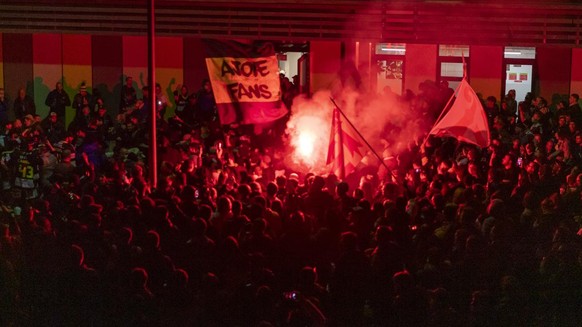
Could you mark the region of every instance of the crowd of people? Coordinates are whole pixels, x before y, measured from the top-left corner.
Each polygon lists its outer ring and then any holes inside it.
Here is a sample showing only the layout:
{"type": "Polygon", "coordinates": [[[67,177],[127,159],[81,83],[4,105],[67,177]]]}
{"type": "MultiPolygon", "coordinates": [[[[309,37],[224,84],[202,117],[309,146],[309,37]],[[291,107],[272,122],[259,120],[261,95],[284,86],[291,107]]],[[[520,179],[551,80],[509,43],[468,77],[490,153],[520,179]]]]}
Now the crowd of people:
{"type": "MultiPolygon", "coordinates": [[[[71,102],[59,83],[47,98],[50,115],[41,121],[24,91],[11,109],[0,88],[1,152],[0,325],[185,326],[574,326],[582,324],[582,169],[581,111],[576,93],[567,101],[550,104],[543,98],[529,95],[519,103],[511,90],[501,102],[490,96],[483,104],[491,129],[491,144],[486,150],[451,139],[410,140],[408,148],[391,161],[392,174],[380,179],[377,167],[358,167],[359,184],[353,186],[333,175],[284,170],[283,122],[254,135],[246,126],[221,126],[209,81],[204,80],[200,91],[192,93],[183,85],[174,92],[175,116],[165,119],[169,99],[157,84],[152,92],[145,86],[140,100],[129,76],[121,91],[119,108],[107,108],[83,86],[71,102]],[[149,97],[154,95],[158,117],[159,181],[153,188],[148,178],[149,97]],[[71,105],[77,112],[72,124],[65,126],[64,112],[71,105]],[[13,108],[16,121],[4,114],[13,108]]],[[[398,101],[421,113],[443,106],[451,92],[447,86],[426,82],[417,96],[409,92],[398,101]]],[[[290,107],[298,87],[283,77],[284,100],[290,107]]]]}

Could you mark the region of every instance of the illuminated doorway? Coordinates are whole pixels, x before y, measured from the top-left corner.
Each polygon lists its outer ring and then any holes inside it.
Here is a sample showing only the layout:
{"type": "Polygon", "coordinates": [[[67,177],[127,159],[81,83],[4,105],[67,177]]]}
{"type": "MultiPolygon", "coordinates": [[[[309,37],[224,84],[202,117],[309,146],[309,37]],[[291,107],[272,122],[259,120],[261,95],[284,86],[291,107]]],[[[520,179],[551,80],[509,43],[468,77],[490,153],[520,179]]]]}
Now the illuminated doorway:
{"type": "Polygon", "coordinates": [[[516,90],[516,96],[515,100],[518,102],[523,101],[527,93],[532,92],[533,87],[533,83],[535,56],[535,48],[513,47],[505,47],[504,54],[505,76],[505,94],[508,94],[509,90],[516,90]]]}

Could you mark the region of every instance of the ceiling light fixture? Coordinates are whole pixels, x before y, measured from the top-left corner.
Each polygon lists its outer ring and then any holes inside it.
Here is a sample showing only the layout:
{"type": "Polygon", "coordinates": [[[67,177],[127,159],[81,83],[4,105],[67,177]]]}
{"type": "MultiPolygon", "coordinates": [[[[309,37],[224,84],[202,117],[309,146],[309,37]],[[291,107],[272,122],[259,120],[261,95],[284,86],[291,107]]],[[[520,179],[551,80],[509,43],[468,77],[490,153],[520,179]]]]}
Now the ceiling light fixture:
{"type": "Polygon", "coordinates": [[[392,48],[381,48],[382,51],[389,51],[402,52],[406,52],[406,49],[392,48]]]}

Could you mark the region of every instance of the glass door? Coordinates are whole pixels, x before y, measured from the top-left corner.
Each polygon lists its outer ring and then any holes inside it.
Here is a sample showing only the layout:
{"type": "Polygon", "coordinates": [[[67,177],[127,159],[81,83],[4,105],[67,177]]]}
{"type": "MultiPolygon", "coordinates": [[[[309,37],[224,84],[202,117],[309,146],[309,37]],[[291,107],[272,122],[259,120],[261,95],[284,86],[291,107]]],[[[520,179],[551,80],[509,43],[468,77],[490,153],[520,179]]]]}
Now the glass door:
{"type": "Polygon", "coordinates": [[[505,90],[505,94],[508,94],[509,90],[515,90],[516,94],[516,101],[518,102],[523,101],[527,93],[532,91],[533,65],[529,64],[506,64],[505,90]]]}
{"type": "Polygon", "coordinates": [[[532,92],[533,88],[533,81],[536,52],[535,48],[529,47],[505,47],[504,50],[505,84],[505,94],[506,96],[511,89],[515,90],[516,95],[515,99],[518,103],[523,100],[528,92],[532,92]]]}

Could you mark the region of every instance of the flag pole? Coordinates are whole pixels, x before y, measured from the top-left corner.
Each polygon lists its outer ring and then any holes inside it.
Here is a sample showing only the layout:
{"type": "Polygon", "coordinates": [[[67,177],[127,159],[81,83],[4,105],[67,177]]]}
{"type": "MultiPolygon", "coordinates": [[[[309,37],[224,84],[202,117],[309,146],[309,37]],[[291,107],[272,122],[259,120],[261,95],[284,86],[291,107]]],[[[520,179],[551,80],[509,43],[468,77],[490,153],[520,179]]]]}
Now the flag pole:
{"type": "Polygon", "coordinates": [[[150,109],[150,141],[149,145],[150,183],[152,188],[157,188],[157,130],[156,115],[157,115],[155,87],[155,8],[155,0],[148,0],[148,68],[149,100],[148,98],[150,109]]]}
{"type": "Polygon", "coordinates": [[[341,126],[341,118],[339,114],[339,110],[336,105],[336,109],[335,109],[333,114],[336,115],[337,122],[336,129],[336,135],[338,135],[338,141],[339,147],[338,155],[339,157],[340,179],[343,180],[345,179],[345,162],[343,140],[343,130],[341,126]]]}
{"type": "MultiPolygon", "coordinates": [[[[352,128],[357,134],[364,142],[370,150],[376,157],[379,161],[397,182],[399,180],[398,179],[384,161],[378,154],[364,137],[339,107],[335,101],[331,96],[330,99],[337,111],[337,112],[341,114],[345,120],[352,128]]],[[[343,143],[340,143],[340,147],[342,150],[342,162],[343,160],[343,143]]],[[[340,117],[338,115],[338,123],[340,117]]],[[[340,135],[342,134],[341,132],[340,135]]]]}
{"type": "Polygon", "coordinates": [[[466,79],[467,77],[467,66],[464,56],[464,51],[462,51],[462,57],[463,73],[463,79],[466,79]]]}

